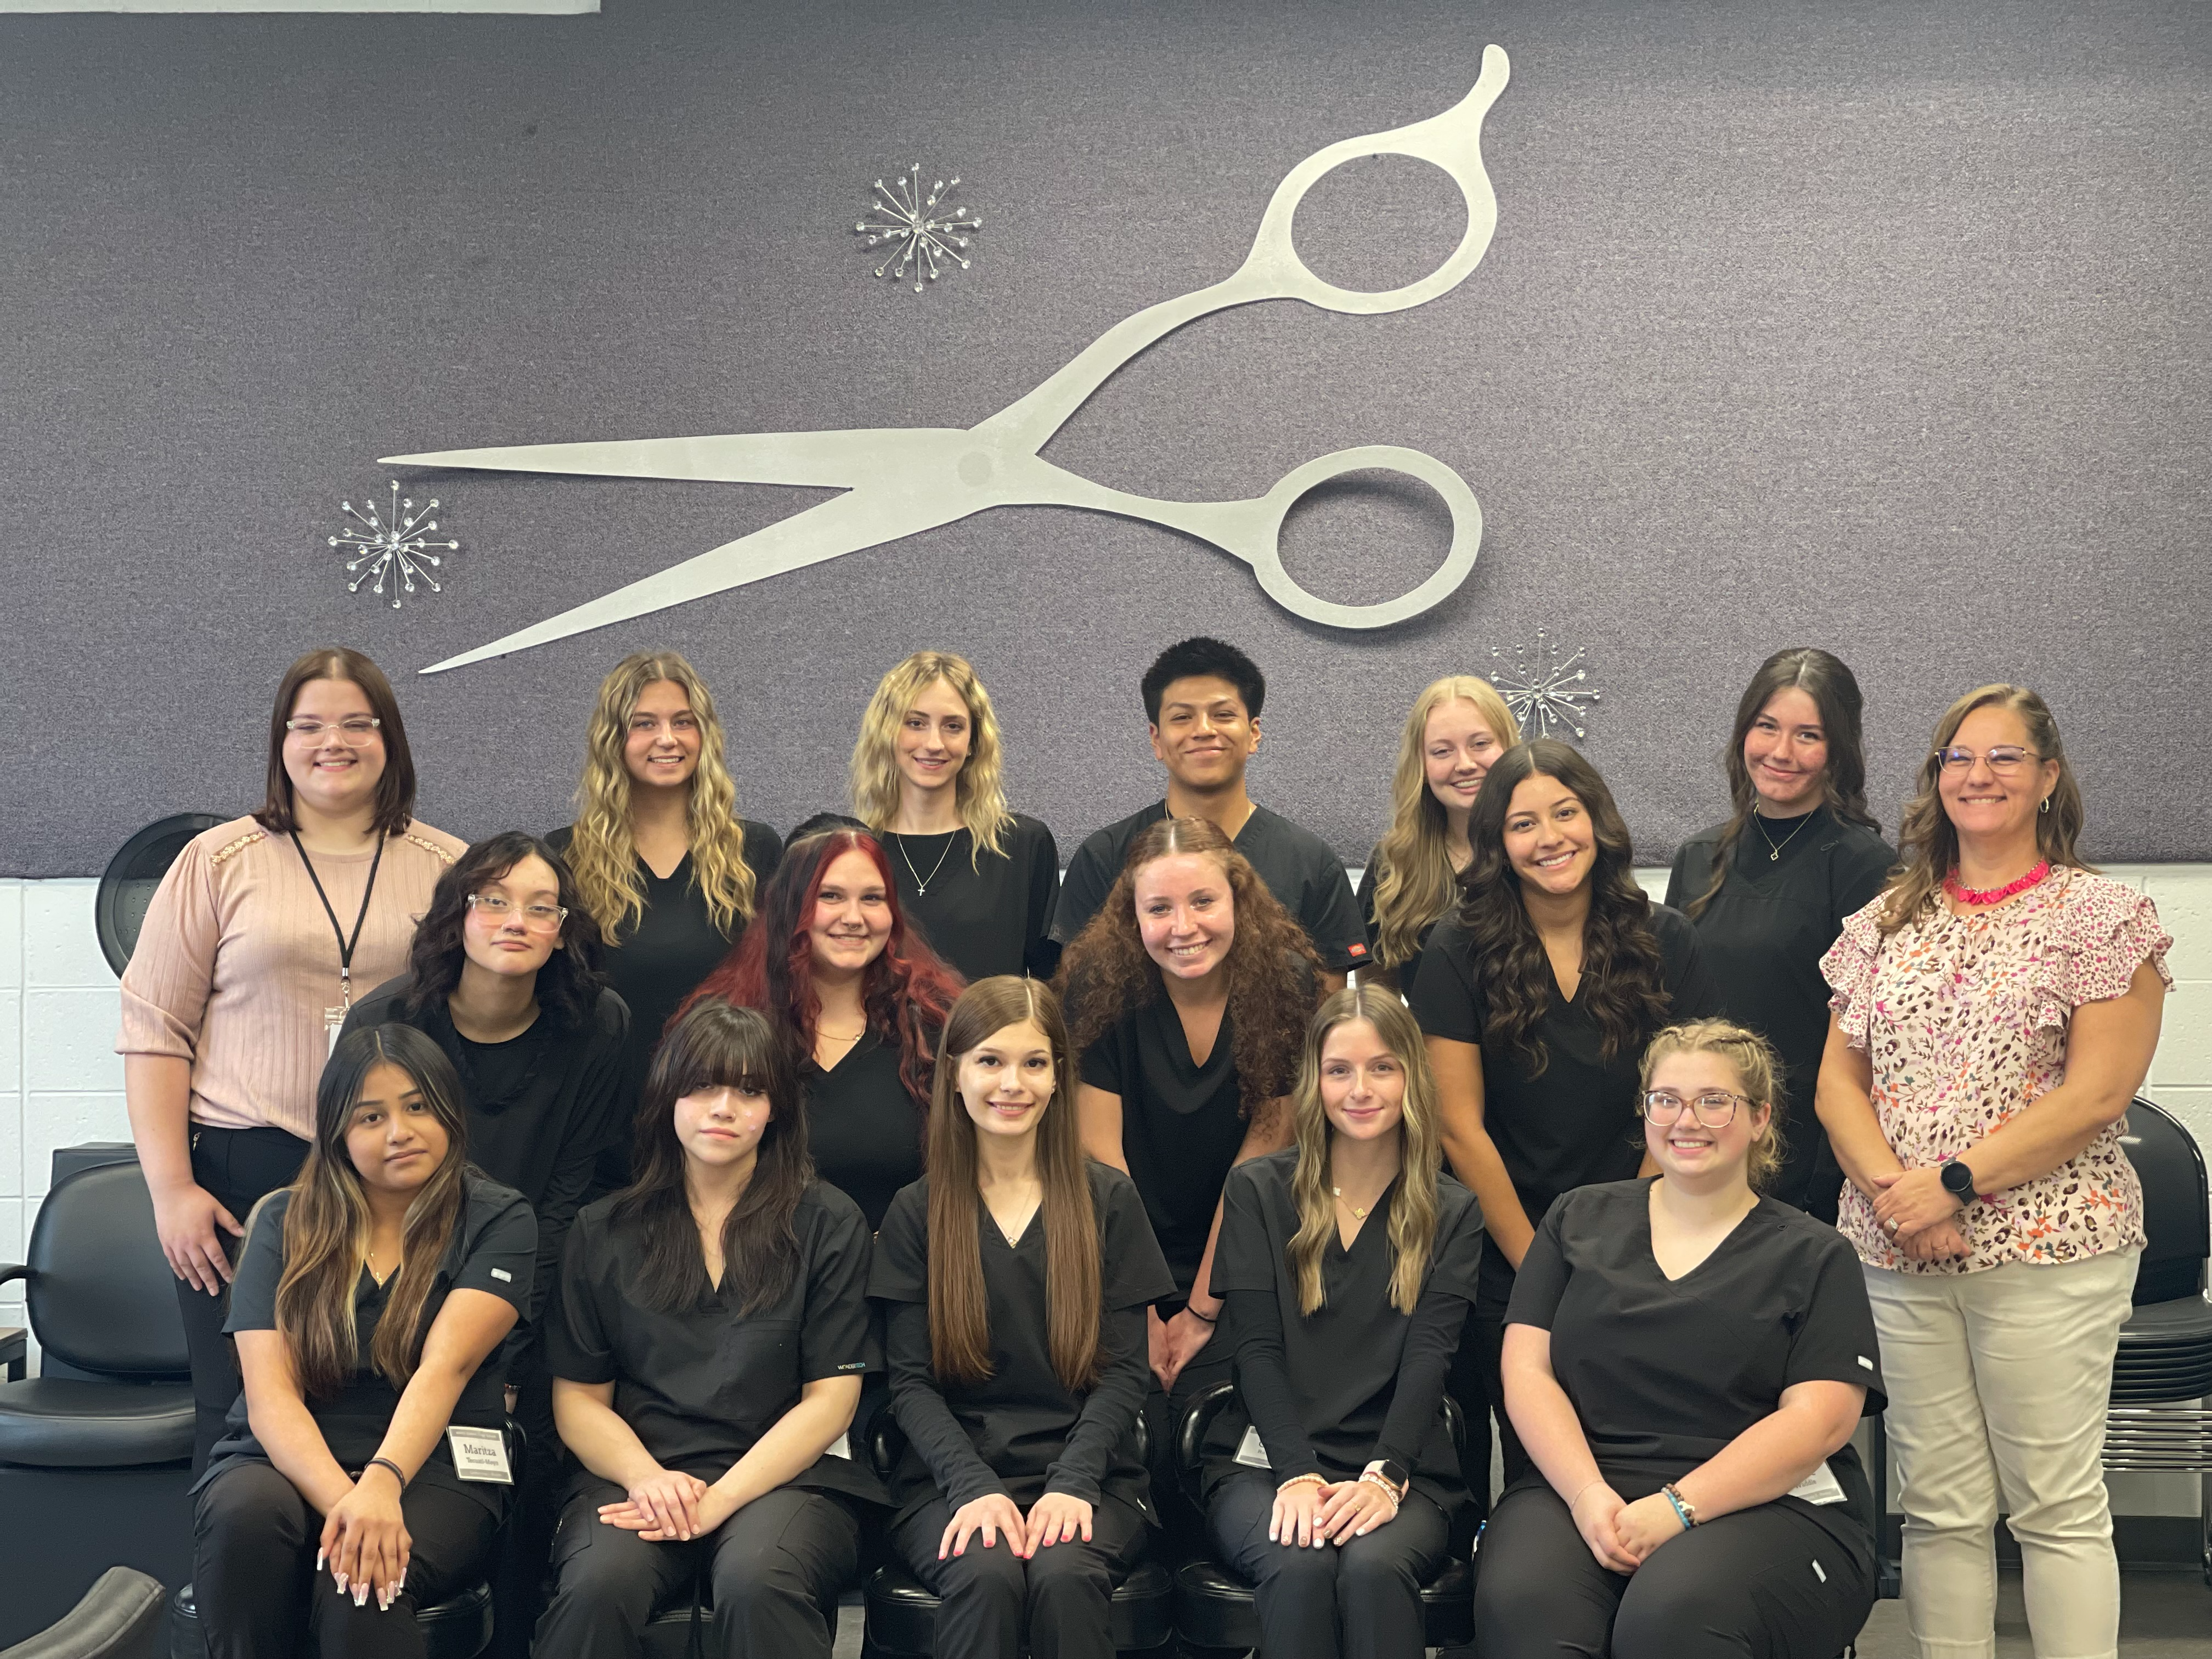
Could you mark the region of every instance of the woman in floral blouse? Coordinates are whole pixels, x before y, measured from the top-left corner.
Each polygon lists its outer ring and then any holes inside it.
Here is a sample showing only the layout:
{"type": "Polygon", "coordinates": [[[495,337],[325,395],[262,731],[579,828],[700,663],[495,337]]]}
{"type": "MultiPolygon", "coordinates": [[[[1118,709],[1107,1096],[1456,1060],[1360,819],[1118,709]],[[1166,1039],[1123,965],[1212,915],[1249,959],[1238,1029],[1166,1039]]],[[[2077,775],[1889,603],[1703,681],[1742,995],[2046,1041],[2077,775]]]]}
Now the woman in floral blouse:
{"type": "Polygon", "coordinates": [[[2100,1460],[2110,1373],[2144,1239],[2141,1187],[2119,1144],[2126,1110],[2156,1048],[2171,941],[2148,897],[2084,866],[2075,851],[2083,805],[2048,707],[2032,690],[1992,684],[1960,699],[1942,719],[1901,830],[1902,869],[1881,897],[1852,915],[1821,965],[1835,994],[1816,1107],[1847,1177],[1838,1224],[1861,1255],[1880,1335],[1904,1513],[1905,1600],[1917,1651],[1931,1659],[1994,1654],[1994,1522],[2002,1508],[2021,1548],[2027,1614],[2036,1654],[2086,1659],[2118,1654],[2118,1579],[2100,1460]]]}

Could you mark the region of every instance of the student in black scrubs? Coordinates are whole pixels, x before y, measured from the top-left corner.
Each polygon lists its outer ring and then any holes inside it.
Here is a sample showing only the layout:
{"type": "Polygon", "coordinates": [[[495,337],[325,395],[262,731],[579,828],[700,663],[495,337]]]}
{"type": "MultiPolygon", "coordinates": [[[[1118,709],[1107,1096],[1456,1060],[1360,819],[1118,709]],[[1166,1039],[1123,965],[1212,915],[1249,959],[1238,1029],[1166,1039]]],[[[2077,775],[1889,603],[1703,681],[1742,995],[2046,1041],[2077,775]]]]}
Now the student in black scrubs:
{"type": "Polygon", "coordinates": [[[340,1037],[318,1085],[315,1139],[296,1180],[256,1206],[233,1286],[226,1331],[236,1339],[245,1388],[198,1486],[194,1578],[200,1622],[210,1659],[421,1655],[416,1613],[485,1577],[508,1498],[501,1347],[532,1295],[537,1228],[524,1199],[471,1170],[456,1077],[437,1045],[410,1027],[387,1024],[340,1037]],[[456,1445],[484,1456],[457,1466],[456,1445]]]}
{"type": "Polygon", "coordinates": [[[1764,662],[1740,701],[1726,760],[1734,811],[1729,820],[1685,842],[1674,862],[1665,900],[1696,923],[1721,1012],[1760,1033],[1775,1047],[1783,1067],[1776,1105],[1790,1152],[1767,1194],[1834,1224],[1844,1177],[1814,1109],[1814,1093],[1828,1031],[1830,990],[1818,966],[1849,916],[1878,896],[1896,859],[1865,803],[1860,690],[1848,666],[1824,650],[1794,647],[1764,662]]]}
{"type": "Polygon", "coordinates": [[[1050,976],[1060,951],[1049,931],[1060,884],[1057,848],[1041,821],[1007,811],[1002,790],[1000,735],[989,695],[967,660],[947,652],[915,652],[884,677],[866,708],[849,766],[855,813],[884,842],[905,915],[942,958],[971,982],[996,975],[1050,976]]]}
{"type": "Polygon", "coordinates": [[[1294,1101],[1297,1144],[1231,1171],[1212,1285],[1227,1304],[1242,1411],[1224,1413],[1205,1465],[1209,1525],[1219,1554],[1254,1584],[1264,1655],[1278,1659],[1421,1659],[1426,1641],[1419,1589],[1441,1571],[1466,1491],[1443,1410],[1445,1378],[1476,1288],[1483,1237],[1480,1207],[1460,1183],[1443,1174],[1433,1089],[1418,1026],[1394,992],[1364,986],[1334,994],[1313,1018],[1294,1101]]]}
{"type": "Polygon", "coordinates": [[[1644,1139],[1658,1177],[1583,1187],[1553,1205],[1525,1255],[1507,1317],[1505,1402],[1539,1471],[1506,1492],[1481,1542],[1475,1641],[1485,1659],[1553,1659],[1564,1653],[1634,1659],[1737,1659],[1745,1655],[1834,1656],[1854,1640],[1874,1602],[1873,1501],[1850,1440],[1859,1418],[1885,1405],[1875,1324],[1855,1251],[1834,1230],[1756,1190],[1777,1169],[1773,1054],[1755,1033],[1712,1021],[1662,1031],[1643,1061],[1644,1139]]]}
{"type": "Polygon", "coordinates": [[[866,1291],[871,1245],[866,1224],[851,1200],[812,1176],[796,1084],[781,1046],[758,1013],[705,1000],[682,1015],[658,1050],[639,1116],[640,1177],[631,1188],[586,1207],[570,1232],[550,1335],[561,1437],[582,1466],[562,1513],[555,1556],[559,1587],[537,1633],[536,1652],[592,1659],[635,1656],[653,1610],[689,1596],[702,1576],[712,1589],[713,1651],[739,1659],[830,1659],[835,1601],[859,1569],[862,1510],[881,1501],[880,1486],[845,1443],[870,1356],[866,1291]]]}
{"type": "MultiPolygon", "coordinates": [[[[344,1030],[404,1023],[434,1040],[458,1072],[472,1163],[495,1180],[521,1193],[538,1218],[537,1295],[526,1317],[534,1328],[512,1340],[507,1365],[518,1397],[514,1413],[534,1444],[552,1445],[551,1389],[536,1316],[556,1280],[566,1231],[591,1189],[599,1158],[611,1145],[627,1153],[631,1103],[623,1068],[629,1014],[598,973],[599,932],[560,856],[542,842],[517,831],[480,841],[440,878],[410,946],[410,973],[386,982],[349,1011],[344,1030]]],[[[542,1604],[542,1581],[552,1531],[557,1459],[529,1459],[515,1522],[505,1535],[496,1581],[495,1650],[520,1658],[542,1604]]]]}
{"type": "Polygon", "coordinates": [[[858,1202],[874,1231],[898,1191],[919,1176],[937,1036],[962,983],[905,921],[884,848],[868,831],[841,827],[793,836],[784,862],[763,890],[759,915],[729,956],[694,994],[758,1010],[769,1022],[800,1080],[806,1103],[810,1145],[817,1173],[858,1202]]]}
{"type": "Polygon", "coordinates": [[[1402,729],[1392,788],[1392,823],[1370,854],[1356,889],[1371,955],[1361,979],[1405,993],[1415,983],[1424,947],[1437,920],[1457,902],[1457,875],[1473,859],[1467,823],[1491,764],[1520,739],[1517,725],[1504,700],[1489,683],[1472,675],[1449,675],[1434,681],[1418,697],[1402,729]]]}
{"type": "Polygon", "coordinates": [[[1132,1176],[1174,1279],[1174,1294],[1156,1303],[1147,1319],[1148,1354],[1157,1388],[1147,1398],[1157,1491],[1172,1492],[1174,1422],[1188,1397],[1229,1375],[1229,1345],[1212,1342],[1221,1302],[1209,1287],[1223,1186],[1232,1166],[1287,1146],[1292,1131],[1285,1100],[1317,994],[1318,963],[1304,933],[1219,830],[1203,818],[1170,818],[1139,835],[1103,907],[1064,957],[1060,977],[1080,1068],[1078,1100],[1085,1145],[1091,1156],[1132,1176]]]}
{"type": "Polygon", "coordinates": [[[1164,651],[1144,676],[1140,686],[1154,752],[1169,775],[1166,798],[1089,836],[1070,861],[1054,914],[1053,937],[1064,945],[1073,942],[1103,905],[1134,842],[1146,829],[1167,817],[1200,817],[1215,824],[1249,861],[1266,887],[1305,931],[1322,965],[1325,989],[1340,988],[1346,973],[1368,961],[1368,939],[1342,860],[1321,838],[1252,801],[1246,789],[1246,768],[1261,739],[1259,722],[1266,691],[1265,678],[1243,651],[1218,640],[1199,635],[1164,651]]]}
{"type": "Polygon", "coordinates": [[[895,1414],[908,1443],[892,1484],[898,1508],[890,1541],[915,1575],[941,1597],[937,1651],[969,1659],[1111,1659],[1109,1596],[1142,1555],[1152,1513],[1133,1432],[1146,1389],[1145,1309],[1173,1285],[1127,1176],[1085,1157],[1073,1102],[1071,1054],[1057,998],[1039,981],[1000,975],[972,986],[954,1006],[936,1074],[929,1161],[933,1174],[897,1195],[878,1241],[870,1295],[886,1304],[885,1346],[895,1414]]]}
{"type": "MultiPolygon", "coordinates": [[[[1713,1000],[1692,927],[1675,911],[1652,906],[1632,877],[1630,836],[1602,778],[1575,749],[1553,738],[1516,744],[1492,766],[1469,822],[1474,857],[1462,878],[1461,906],[1437,926],[1408,1001],[1424,1031],[1438,1087],[1446,1158],[1481,1203],[1488,1236],[1480,1294],[1449,1387],[1470,1416],[1496,1405],[1502,1323],[1515,1272],[1539,1221],[1557,1196],[1580,1186],[1635,1176],[1642,1160],[1635,1134],[1638,1055],[1650,1036],[1669,1020],[1708,1013],[1713,1000]]],[[[1501,1413],[1498,1429],[1508,1484],[1527,1473],[1526,1457],[1501,1413]]],[[[1464,1471],[1479,1504],[1486,1498],[1487,1465],[1464,1471]]]]}
{"type": "MultiPolygon", "coordinates": [[[[605,942],[608,975],[632,1017],[624,1064],[628,1098],[634,1103],[665,1024],[693,988],[720,962],[754,914],[758,888],[781,860],[781,842],[768,825],[738,816],[714,700],[692,666],[676,652],[656,652],[627,657],[603,681],[589,725],[586,763],[576,790],[578,818],[547,838],[566,859],[605,942]]],[[[610,1156],[601,1175],[601,1190],[624,1185],[630,1176],[625,1145],[610,1156]]]]}

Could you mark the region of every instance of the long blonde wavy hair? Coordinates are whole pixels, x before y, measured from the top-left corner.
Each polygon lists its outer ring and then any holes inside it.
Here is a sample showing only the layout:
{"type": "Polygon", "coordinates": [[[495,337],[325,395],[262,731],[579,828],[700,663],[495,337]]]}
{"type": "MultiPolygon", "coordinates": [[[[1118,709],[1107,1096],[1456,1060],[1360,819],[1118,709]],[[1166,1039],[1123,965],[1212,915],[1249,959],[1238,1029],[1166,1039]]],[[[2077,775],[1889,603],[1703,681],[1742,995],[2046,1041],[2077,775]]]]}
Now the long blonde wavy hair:
{"type": "Polygon", "coordinates": [[[865,710],[850,762],[850,791],[854,812],[871,830],[881,835],[895,822],[901,799],[901,776],[896,762],[900,726],[919,694],[941,678],[965,704],[970,718],[969,750],[955,779],[955,799],[960,817],[971,835],[971,867],[978,867],[982,851],[1003,854],[1002,836],[1012,821],[1004,797],[1000,731],[990,697],[970,664],[955,653],[923,650],[912,654],[884,675],[865,710]]]}
{"type": "Polygon", "coordinates": [[[1887,937],[1934,906],[1942,880],[1957,863],[1960,842],[1940,796],[1941,751],[1952,745],[1966,718],[1978,708],[1993,705],[2010,709],[2023,721],[2029,745],[2042,762],[2057,762],[2057,781],[2048,798],[2050,811],[2037,817],[2038,852],[2057,869],[2094,870],[2078,854],[2076,844],[2085,819],[2083,799],[2063,750],[2055,718],[2040,696],[2027,687],[1996,683],[1977,689],[1957,700],[1940,720],[1919,773],[1917,792],[1905,810],[1899,827],[1899,868],[1885,893],[1878,928],[1887,937]]]}
{"type": "Polygon", "coordinates": [[[1456,700],[1471,703],[1480,714],[1503,751],[1521,741],[1518,726],[1503,697],[1487,681],[1471,675],[1450,675],[1434,681],[1417,697],[1402,730],[1392,786],[1393,817],[1374,856],[1382,869],[1373,876],[1376,937],[1372,943],[1374,965],[1389,980],[1417,953],[1421,932],[1452,905],[1456,877],[1448,849],[1446,811],[1427,785],[1424,751],[1426,721],[1437,708],[1456,700]]]}
{"type": "Polygon", "coordinates": [[[645,897],[630,820],[632,780],[623,759],[629,721],[644,691],[657,682],[670,681],[683,689],[699,727],[702,748],[690,784],[687,822],[694,878],[718,932],[734,938],[753,915],[757,875],[746,861],[732,780],[726,766],[724,734],[709,690],[687,660],[676,652],[636,653],[623,660],[602,682],[588,728],[586,760],[575,795],[577,817],[566,857],[585,902],[610,943],[642,918],[645,897]]]}
{"type": "Polygon", "coordinates": [[[1419,1301],[1431,1258],[1437,1222],[1442,1147],[1436,1088],[1421,1032],[1403,1002],[1395,994],[1372,986],[1352,986],[1324,1000],[1308,1027],[1292,1108],[1298,1155],[1291,1187],[1301,1224],[1286,1249],[1287,1262],[1297,1285],[1301,1313],[1310,1316],[1325,1304],[1322,1264],[1327,1244],[1337,1233],[1329,1165],[1334,1132],[1323,1106],[1320,1085],[1322,1048],[1331,1031],[1352,1021],[1367,1020],[1405,1071],[1401,1117],[1401,1170],[1389,1212],[1388,1228],[1395,1258],[1389,1300],[1399,1311],[1410,1316],[1419,1301]]]}

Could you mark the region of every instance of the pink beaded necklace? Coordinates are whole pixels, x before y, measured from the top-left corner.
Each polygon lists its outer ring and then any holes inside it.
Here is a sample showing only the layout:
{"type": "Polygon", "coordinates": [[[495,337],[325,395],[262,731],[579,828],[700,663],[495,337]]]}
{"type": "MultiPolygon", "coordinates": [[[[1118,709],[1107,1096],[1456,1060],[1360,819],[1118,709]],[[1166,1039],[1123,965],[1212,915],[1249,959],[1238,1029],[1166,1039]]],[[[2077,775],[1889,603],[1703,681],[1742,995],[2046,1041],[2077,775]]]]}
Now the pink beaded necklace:
{"type": "Polygon", "coordinates": [[[2025,874],[2000,887],[1978,890],[1963,888],[1959,882],[1955,867],[1943,878],[1942,884],[1944,891],[1954,902],[1971,907],[1988,906],[2002,902],[2039,884],[2051,873],[2051,866],[2047,859],[2040,860],[2025,874]]]}

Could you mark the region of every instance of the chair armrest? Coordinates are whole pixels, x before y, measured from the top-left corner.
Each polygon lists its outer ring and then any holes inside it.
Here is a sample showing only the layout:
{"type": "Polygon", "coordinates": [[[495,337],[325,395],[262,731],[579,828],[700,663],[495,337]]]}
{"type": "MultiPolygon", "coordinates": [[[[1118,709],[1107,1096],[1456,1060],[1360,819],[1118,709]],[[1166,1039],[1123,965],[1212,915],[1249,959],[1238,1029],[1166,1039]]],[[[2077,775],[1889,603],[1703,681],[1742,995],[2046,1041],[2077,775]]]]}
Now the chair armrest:
{"type": "Polygon", "coordinates": [[[20,1279],[27,1279],[29,1270],[26,1265],[19,1263],[0,1263],[0,1285],[20,1279]]]}

